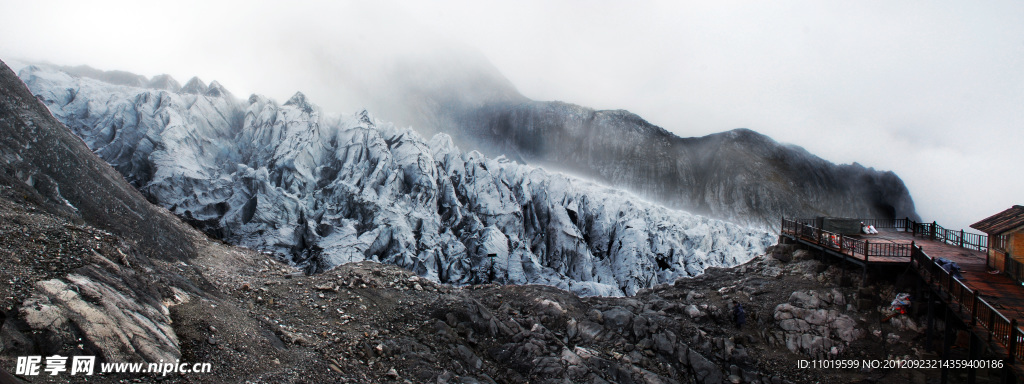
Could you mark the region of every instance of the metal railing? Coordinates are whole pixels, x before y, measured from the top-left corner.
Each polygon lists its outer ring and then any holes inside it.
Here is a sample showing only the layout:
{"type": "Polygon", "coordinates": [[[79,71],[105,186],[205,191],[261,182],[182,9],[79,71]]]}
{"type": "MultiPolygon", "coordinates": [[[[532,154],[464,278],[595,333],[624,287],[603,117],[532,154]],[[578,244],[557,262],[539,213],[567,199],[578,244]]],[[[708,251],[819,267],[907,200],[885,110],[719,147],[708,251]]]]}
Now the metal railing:
{"type": "Polygon", "coordinates": [[[813,226],[814,220],[800,219],[784,219],[782,221],[782,233],[792,235],[828,249],[857,258],[862,257],[867,262],[872,257],[904,257],[909,258],[911,254],[911,244],[880,243],[872,243],[868,240],[863,240],[846,236],[842,234],[829,231],[813,226]]]}
{"type": "MultiPolygon", "coordinates": [[[[907,257],[922,279],[947,297],[951,306],[962,315],[969,315],[970,326],[978,326],[986,331],[989,341],[994,341],[1006,348],[1011,365],[1015,360],[1024,361],[1024,332],[1018,326],[1017,319],[1009,319],[981,297],[978,292],[968,287],[939,265],[918,246],[914,244],[872,243],[814,227],[815,220],[799,219],[782,219],[781,232],[838,252],[856,257],[863,256],[866,263],[870,256],[907,257]]],[[[960,247],[987,251],[987,236],[947,230],[934,223],[917,223],[908,219],[889,220],[862,220],[866,224],[873,225],[877,228],[894,228],[913,232],[918,235],[960,247]]],[[[1019,282],[1024,281],[1024,264],[1007,257],[1003,270],[1019,282]]]]}
{"type": "Polygon", "coordinates": [[[966,232],[963,230],[952,230],[944,228],[935,222],[929,223],[918,223],[910,220],[908,227],[914,236],[919,236],[963,248],[987,252],[989,248],[988,240],[988,236],[984,235],[966,232]]]}
{"type": "Polygon", "coordinates": [[[865,223],[867,225],[871,225],[876,228],[889,229],[901,229],[906,230],[910,227],[907,224],[911,222],[909,218],[903,219],[863,219],[858,221],[865,223]]]}
{"type": "Polygon", "coordinates": [[[912,264],[920,276],[934,288],[946,295],[951,305],[962,315],[969,315],[970,326],[979,326],[986,331],[989,341],[994,341],[1007,349],[1008,357],[1012,361],[1024,358],[1024,338],[1024,332],[1018,326],[1016,319],[1009,319],[1000,312],[989,303],[979,296],[978,292],[969,288],[936,263],[919,246],[915,246],[911,252],[912,264]]]}
{"type": "MultiPolygon", "coordinates": [[[[960,230],[952,230],[944,228],[935,222],[929,223],[920,223],[907,218],[902,219],[857,219],[861,222],[882,229],[894,229],[912,233],[916,237],[921,237],[951,245],[963,248],[987,252],[989,248],[989,239],[987,235],[971,233],[960,230]]],[[[791,224],[800,224],[815,228],[818,220],[812,219],[783,219],[783,230],[786,229],[787,221],[791,224]]],[[[1005,238],[1000,245],[1005,248],[1005,238]]]]}

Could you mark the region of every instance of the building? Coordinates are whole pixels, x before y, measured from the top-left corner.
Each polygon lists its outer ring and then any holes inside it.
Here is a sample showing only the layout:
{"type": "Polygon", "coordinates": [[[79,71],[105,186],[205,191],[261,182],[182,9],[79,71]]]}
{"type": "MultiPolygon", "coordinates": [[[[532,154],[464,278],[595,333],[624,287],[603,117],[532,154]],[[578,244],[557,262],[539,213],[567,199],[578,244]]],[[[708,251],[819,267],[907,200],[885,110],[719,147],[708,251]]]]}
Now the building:
{"type": "Polygon", "coordinates": [[[971,225],[970,227],[982,232],[988,234],[988,265],[993,268],[1006,270],[1006,263],[1008,259],[1015,260],[1020,263],[1024,263],[1024,206],[1016,205],[1010,208],[971,225]]]}

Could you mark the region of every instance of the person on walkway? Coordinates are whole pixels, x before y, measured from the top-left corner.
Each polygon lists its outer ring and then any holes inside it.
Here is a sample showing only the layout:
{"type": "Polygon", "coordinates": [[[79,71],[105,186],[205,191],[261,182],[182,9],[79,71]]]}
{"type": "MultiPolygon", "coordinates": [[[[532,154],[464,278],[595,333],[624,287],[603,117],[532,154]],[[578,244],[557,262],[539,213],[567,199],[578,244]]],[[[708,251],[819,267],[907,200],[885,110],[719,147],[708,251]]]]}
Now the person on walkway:
{"type": "Polygon", "coordinates": [[[745,311],[742,305],[735,300],[733,300],[733,318],[737,329],[741,329],[745,323],[746,317],[745,311]]]}

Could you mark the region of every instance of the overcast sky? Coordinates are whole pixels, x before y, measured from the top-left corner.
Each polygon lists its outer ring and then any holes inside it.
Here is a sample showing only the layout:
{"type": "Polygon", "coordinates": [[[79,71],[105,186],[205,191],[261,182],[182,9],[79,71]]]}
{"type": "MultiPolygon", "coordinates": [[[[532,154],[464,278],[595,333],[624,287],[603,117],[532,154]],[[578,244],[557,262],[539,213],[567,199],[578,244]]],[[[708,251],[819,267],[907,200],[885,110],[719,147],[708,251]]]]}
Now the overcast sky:
{"type": "MultiPolygon", "coordinates": [[[[410,52],[431,52],[439,42],[478,50],[526,96],[538,100],[561,100],[600,109],[627,109],[681,136],[700,136],[743,126],[803,147],[827,160],[895,171],[906,183],[923,218],[957,229],[1024,201],[1024,35],[1024,2],[863,1],[743,2],[503,1],[317,3],[299,2],[69,2],[0,0],[0,57],[126,70],[149,76],[168,72],[183,83],[192,76],[219,81],[240,98],[258,92],[283,101],[296,91],[315,88],[328,76],[337,76],[337,68],[317,58],[343,57],[375,67],[410,52]]],[[[358,100],[332,100],[329,94],[311,100],[349,113],[360,107],[358,100]]]]}

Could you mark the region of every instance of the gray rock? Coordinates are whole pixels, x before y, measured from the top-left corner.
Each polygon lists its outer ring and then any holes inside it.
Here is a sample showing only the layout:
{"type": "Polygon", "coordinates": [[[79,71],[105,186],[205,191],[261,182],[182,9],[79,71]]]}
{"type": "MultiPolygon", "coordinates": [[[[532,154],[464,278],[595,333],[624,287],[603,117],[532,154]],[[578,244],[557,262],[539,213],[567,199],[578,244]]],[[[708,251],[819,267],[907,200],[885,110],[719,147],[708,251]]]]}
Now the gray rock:
{"type": "Polygon", "coordinates": [[[692,319],[696,319],[703,316],[704,314],[698,309],[696,305],[690,304],[685,307],[684,312],[686,314],[692,319]]]}
{"type": "Polygon", "coordinates": [[[793,255],[791,252],[787,252],[779,251],[778,250],[771,253],[771,256],[776,259],[783,262],[789,262],[793,260],[793,255]]]}
{"type": "Polygon", "coordinates": [[[455,347],[459,357],[470,367],[475,370],[481,370],[483,363],[482,359],[466,346],[461,344],[455,347]]]}
{"type": "Polygon", "coordinates": [[[605,326],[611,329],[620,331],[629,326],[633,318],[633,313],[621,307],[616,307],[602,312],[605,324],[605,326]]]}
{"type": "Polygon", "coordinates": [[[646,317],[642,316],[637,316],[633,318],[632,326],[633,330],[633,335],[638,338],[642,338],[647,336],[651,333],[656,330],[657,327],[656,324],[650,322],[646,317]]]}
{"type": "Polygon", "coordinates": [[[603,331],[603,327],[599,324],[589,321],[584,321],[578,324],[578,334],[581,339],[585,341],[597,341],[601,339],[601,334],[603,331]]]}
{"type": "Polygon", "coordinates": [[[710,361],[698,352],[690,348],[688,352],[688,364],[693,371],[696,381],[703,384],[719,384],[724,380],[724,376],[718,366],[710,361]]]}
{"type": "Polygon", "coordinates": [[[797,291],[792,293],[788,301],[795,306],[811,309],[818,308],[823,305],[816,292],[809,292],[797,291]]]}
{"type": "Polygon", "coordinates": [[[654,335],[653,342],[654,340],[654,347],[657,352],[667,355],[672,355],[675,349],[676,343],[677,342],[675,334],[671,331],[665,330],[654,335]]]}
{"type": "Polygon", "coordinates": [[[52,340],[60,340],[68,345],[81,344],[80,337],[99,350],[95,351],[108,361],[172,361],[180,357],[177,337],[170,324],[169,312],[159,301],[122,283],[126,280],[134,281],[129,272],[111,263],[105,269],[91,268],[84,273],[95,274],[96,278],[78,274],[68,274],[65,279],[52,279],[35,283],[37,292],[23,303],[19,311],[21,317],[31,329],[47,335],[52,340]],[[99,278],[109,274],[117,277],[99,278]]]}

